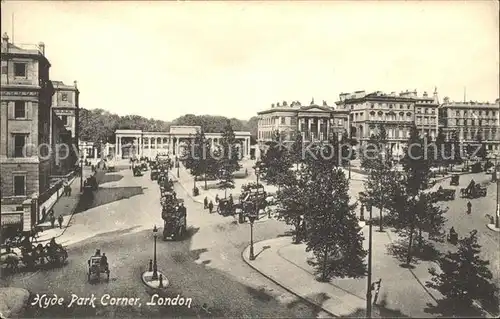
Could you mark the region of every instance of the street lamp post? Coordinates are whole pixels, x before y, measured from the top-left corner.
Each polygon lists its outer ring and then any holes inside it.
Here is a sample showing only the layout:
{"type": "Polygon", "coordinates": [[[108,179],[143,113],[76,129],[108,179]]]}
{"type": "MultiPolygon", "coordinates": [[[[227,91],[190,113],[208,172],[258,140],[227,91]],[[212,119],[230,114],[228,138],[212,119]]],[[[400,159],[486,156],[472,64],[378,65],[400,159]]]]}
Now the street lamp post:
{"type": "Polygon", "coordinates": [[[83,155],[81,155],[80,162],[80,192],[84,191],[83,190],[83,165],[84,159],[83,155]]]}
{"type": "Polygon", "coordinates": [[[248,214],[248,218],[250,222],[250,246],[249,259],[253,261],[254,260],[255,260],[254,250],[253,241],[253,225],[256,218],[255,211],[253,210],[257,208],[253,206],[256,204],[252,203],[250,203],[252,211],[248,214]]]}
{"type": "Polygon", "coordinates": [[[255,172],[257,180],[257,185],[259,185],[259,181],[260,169],[257,165],[256,167],[254,167],[255,172]]]}
{"type": "Polygon", "coordinates": [[[155,224],[153,229],[154,241],[154,252],[153,269],[152,280],[158,280],[157,263],[156,249],[156,245],[158,230],[155,224]]]}
{"type": "Polygon", "coordinates": [[[368,254],[368,267],[367,282],[366,305],[366,316],[367,318],[371,318],[372,308],[372,272],[372,205],[368,203],[369,221],[368,219],[369,231],[368,254]]]}
{"type": "Polygon", "coordinates": [[[180,176],[180,172],[179,171],[180,167],[180,163],[178,158],[176,155],[176,159],[177,173],[177,178],[181,177],[180,176]]]}

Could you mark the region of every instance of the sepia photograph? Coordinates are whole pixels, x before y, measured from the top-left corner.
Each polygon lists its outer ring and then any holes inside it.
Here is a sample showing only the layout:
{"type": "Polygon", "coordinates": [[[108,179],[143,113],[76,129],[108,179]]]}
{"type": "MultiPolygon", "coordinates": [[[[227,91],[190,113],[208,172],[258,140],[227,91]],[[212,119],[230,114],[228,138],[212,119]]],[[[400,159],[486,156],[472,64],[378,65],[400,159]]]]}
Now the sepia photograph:
{"type": "Polygon", "coordinates": [[[340,1],[55,1],[1,0],[0,219],[0,318],[499,318],[500,312],[500,5],[498,0],[458,1],[350,0],[340,1]]]}

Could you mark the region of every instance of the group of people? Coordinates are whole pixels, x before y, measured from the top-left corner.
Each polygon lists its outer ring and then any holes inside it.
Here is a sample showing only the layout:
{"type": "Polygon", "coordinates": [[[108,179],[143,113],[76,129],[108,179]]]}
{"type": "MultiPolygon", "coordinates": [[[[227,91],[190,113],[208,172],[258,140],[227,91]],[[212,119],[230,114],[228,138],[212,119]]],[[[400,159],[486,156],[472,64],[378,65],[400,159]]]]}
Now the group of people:
{"type": "MultiPolygon", "coordinates": [[[[215,203],[219,205],[218,206],[220,210],[224,210],[227,204],[227,209],[233,210],[232,209],[234,206],[234,202],[232,194],[231,193],[227,199],[220,199],[218,194],[216,194],[215,199],[215,203]]],[[[212,213],[214,209],[214,204],[212,200],[208,200],[208,199],[207,195],[204,199],[204,209],[208,209],[210,214],[211,213],[212,213]]]]}

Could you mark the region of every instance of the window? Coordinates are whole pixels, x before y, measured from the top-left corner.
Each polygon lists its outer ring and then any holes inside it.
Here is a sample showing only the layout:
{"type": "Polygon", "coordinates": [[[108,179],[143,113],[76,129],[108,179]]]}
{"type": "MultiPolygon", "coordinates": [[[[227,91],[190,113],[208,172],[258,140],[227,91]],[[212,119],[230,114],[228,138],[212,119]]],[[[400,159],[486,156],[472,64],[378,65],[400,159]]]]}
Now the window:
{"type": "Polygon", "coordinates": [[[2,65],[1,68],[1,74],[7,74],[8,72],[8,70],[7,65],[2,65]]]}
{"type": "Polygon", "coordinates": [[[26,137],[25,134],[14,134],[14,157],[23,157],[23,152],[25,145],[26,141],[26,137]]]}
{"type": "Polygon", "coordinates": [[[68,94],[66,93],[62,93],[62,98],[61,96],[62,100],[63,101],[67,101],[68,99],[68,94]]]}
{"type": "Polygon", "coordinates": [[[15,106],[14,115],[16,119],[21,119],[26,118],[26,106],[24,101],[15,101],[15,106]]]}
{"type": "Polygon", "coordinates": [[[459,117],[460,116],[460,112],[458,111],[456,111],[456,116],[459,117]]]}
{"type": "Polygon", "coordinates": [[[68,116],[66,115],[62,115],[61,118],[64,125],[68,125],[68,116]]]}
{"type": "Polygon", "coordinates": [[[19,175],[13,177],[14,181],[14,196],[24,196],[26,195],[25,182],[25,176],[21,175],[19,175]]]}
{"type": "Polygon", "coordinates": [[[14,63],[14,75],[17,77],[26,77],[26,63],[14,63]]]}

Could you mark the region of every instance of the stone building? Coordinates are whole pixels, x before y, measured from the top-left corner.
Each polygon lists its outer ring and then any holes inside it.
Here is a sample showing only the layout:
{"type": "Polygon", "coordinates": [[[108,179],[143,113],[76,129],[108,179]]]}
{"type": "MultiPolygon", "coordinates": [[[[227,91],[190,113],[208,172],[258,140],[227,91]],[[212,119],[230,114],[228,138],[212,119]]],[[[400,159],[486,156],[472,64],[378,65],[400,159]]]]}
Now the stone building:
{"type": "Polygon", "coordinates": [[[79,120],[79,91],[77,87],[77,83],[75,80],[73,85],[67,85],[60,81],[52,81],[55,92],[52,99],[53,121],[51,121],[59,127],[53,127],[53,129],[58,131],[51,134],[58,141],[53,141],[54,151],[58,155],[54,160],[54,166],[55,170],[54,174],[61,175],[67,174],[74,166],[78,162],[79,146],[79,128],[78,124],[79,120]]]}
{"type": "Polygon", "coordinates": [[[26,45],[20,46],[10,43],[7,34],[2,36],[1,55],[1,71],[0,156],[1,190],[2,204],[19,204],[29,197],[42,193],[49,188],[51,169],[50,153],[51,139],[51,100],[54,90],[49,77],[50,64],[45,55],[45,46],[42,42],[37,45],[26,45]]]}
{"type": "MultiPolygon", "coordinates": [[[[116,130],[115,134],[116,138],[115,151],[115,157],[121,159],[135,157],[154,157],[158,154],[169,154],[180,157],[183,153],[183,148],[186,144],[186,140],[193,138],[197,131],[202,128],[199,126],[171,126],[169,132],[145,132],[141,130],[127,130],[129,129],[116,130]]],[[[250,154],[250,132],[235,131],[234,133],[239,145],[240,157],[248,157],[250,154]]],[[[216,145],[220,140],[223,133],[205,133],[205,137],[211,142],[212,146],[216,145]]]]}
{"type": "Polygon", "coordinates": [[[356,138],[361,146],[365,144],[373,134],[377,133],[379,125],[383,124],[386,130],[389,145],[394,156],[401,156],[403,153],[403,148],[409,136],[411,127],[415,124],[421,133],[436,138],[438,129],[438,109],[439,103],[436,89],[431,98],[425,91],[422,96],[418,96],[417,91],[407,91],[406,92],[386,94],[379,91],[367,94],[365,91],[357,91],[353,93],[340,93],[340,101],[336,103],[340,108],[349,112],[351,125],[350,130],[352,136],[356,138]]]}
{"type": "Polygon", "coordinates": [[[73,85],[67,85],[60,81],[52,81],[55,92],[52,101],[52,108],[54,112],[61,120],[67,130],[71,132],[72,143],[78,146],[79,129],[78,125],[79,119],[79,93],[76,80],[73,85]]]}
{"type": "Polygon", "coordinates": [[[294,132],[301,132],[304,142],[316,140],[327,140],[331,132],[336,132],[339,136],[345,132],[348,132],[349,125],[349,112],[345,110],[339,109],[328,105],[324,100],[322,106],[316,105],[312,99],[310,105],[304,106],[298,101],[294,101],[289,104],[285,101],[281,103],[272,104],[270,109],[258,112],[258,132],[257,141],[261,150],[267,142],[271,141],[275,132],[278,131],[285,137],[285,141],[292,141],[294,132]]]}
{"type": "Polygon", "coordinates": [[[454,102],[446,97],[439,109],[440,123],[440,127],[442,127],[447,139],[451,139],[453,134],[456,133],[460,141],[466,144],[476,143],[479,137],[486,145],[487,151],[491,153],[500,153],[500,107],[498,98],[495,103],[485,102],[454,102]]]}

